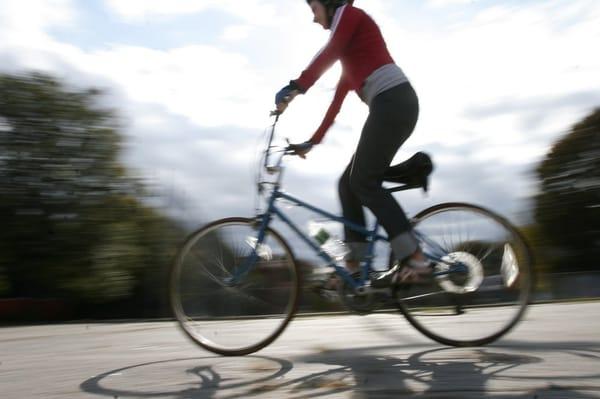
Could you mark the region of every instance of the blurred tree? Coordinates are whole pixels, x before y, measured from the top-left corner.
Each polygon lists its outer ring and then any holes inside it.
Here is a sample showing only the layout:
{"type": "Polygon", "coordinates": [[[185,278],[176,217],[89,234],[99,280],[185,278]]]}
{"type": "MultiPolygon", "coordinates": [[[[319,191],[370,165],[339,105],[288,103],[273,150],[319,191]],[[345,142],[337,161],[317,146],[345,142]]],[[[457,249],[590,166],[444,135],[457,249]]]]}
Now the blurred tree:
{"type": "Polygon", "coordinates": [[[115,112],[98,107],[101,94],[98,90],[73,90],[51,77],[37,73],[19,76],[0,75],[0,221],[0,296],[63,297],[90,303],[101,303],[130,297],[150,283],[154,289],[164,284],[163,272],[168,255],[166,242],[176,230],[174,226],[140,201],[145,194],[142,185],[135,179],[127,176],[125,168],[120,162],[121,139],[115,112]]]}
{"type": "Polygon", "coordinates": [[[572,127],[571,131],[554,145],[537,169],[537,175],[541,183],[540,192],[535,199],[535,217],[539,227],[540,240],[545,247],[546,258],[553,259],[553,271],[599,270],[600,266],[598,259],[600,255],[600,108],[572,127]]]}

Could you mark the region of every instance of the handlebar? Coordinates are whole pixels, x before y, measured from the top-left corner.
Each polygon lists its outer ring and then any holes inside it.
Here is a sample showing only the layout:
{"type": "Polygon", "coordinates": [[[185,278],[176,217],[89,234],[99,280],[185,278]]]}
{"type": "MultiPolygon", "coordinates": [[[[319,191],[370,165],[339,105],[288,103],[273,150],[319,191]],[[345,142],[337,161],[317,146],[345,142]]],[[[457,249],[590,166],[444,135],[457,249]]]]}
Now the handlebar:
{"type": "MultiPolygon", "coordinates": [[[[272,146],[271,145],[274,137],[275,127],[280,117],[283,113],[291,101],[300,93],[298,90],[294,90],[286,97],[285,97],[283,102],[277,105],[278,109],[270,111],[270,116],[275,118],[274,122],[272,126],[271,131],[269,138],[264,161],[264,166],[267,171],[273,168],[268,166],[269,158],[271,151],[272,146]]],[[[284,155],[298,155],[296,152],[296,148],[286,139],[288,145],[283,151],[282,157],[278,160],[277,167],[278,168],[284,155]]]]}
{"type": "Polygon", "coordinates": [[[270,112],[270,116],[276,116],[276,117],[280,116],[295,97],[301,93],[297,90],[294,90],[287,96],[283,98],[283,100],[281,103],[277,104],[277,109],[275,110],[270,112]]]}
{"type": "Polygon", "coordinates": [[[265,150],[264,164],[263,165],[265,169],[270,173],[274,173],[281,170],[281,165],[283,157],[287,155],[297,155],[295,146],[286,138],[287,146],[275,152],[281,153],[281,155],[275,164],[276,165],[269,165],[270,157],[273,153],[272,149],[273,149],[272,143],[274,138],[275,128],[280,116],[283,112],[275,110],[276,111],[271,111],[270,115],[275,117],[275,120],[272,125],[267,146],[265,150]]]}

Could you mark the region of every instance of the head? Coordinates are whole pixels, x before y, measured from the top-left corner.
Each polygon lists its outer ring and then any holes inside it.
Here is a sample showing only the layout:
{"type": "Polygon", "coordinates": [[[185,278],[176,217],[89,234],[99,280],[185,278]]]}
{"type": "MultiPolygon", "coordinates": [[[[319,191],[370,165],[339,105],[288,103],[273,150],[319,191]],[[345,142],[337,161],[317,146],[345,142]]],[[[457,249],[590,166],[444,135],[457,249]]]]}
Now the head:
{"type": "Polygon", "coordinates": [[[307,0],[307,4],[308,3],[313,13],[314,17],[313,22],[320,24],[324,29],[330,29],[333,17],[337,8],[345,4],[352,4],[354,0],[307,0]]]}

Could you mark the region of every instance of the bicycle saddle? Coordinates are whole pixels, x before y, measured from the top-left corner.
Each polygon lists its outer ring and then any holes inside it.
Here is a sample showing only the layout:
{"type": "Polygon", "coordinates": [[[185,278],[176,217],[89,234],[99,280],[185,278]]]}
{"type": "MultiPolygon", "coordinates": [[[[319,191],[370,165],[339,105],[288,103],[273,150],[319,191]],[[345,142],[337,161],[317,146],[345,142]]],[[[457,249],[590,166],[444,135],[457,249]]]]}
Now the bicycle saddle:
{"type": "Polygon", "coordinates": [[[389,167],[384,174],[384,181],[388,182],[405,184],[406,188],[418,188],[422,187],[427,193],[428,187],[428,178],[433,170],[433,164],[430,156],[423,152],[418,152],[402,163],[389,167]]]}

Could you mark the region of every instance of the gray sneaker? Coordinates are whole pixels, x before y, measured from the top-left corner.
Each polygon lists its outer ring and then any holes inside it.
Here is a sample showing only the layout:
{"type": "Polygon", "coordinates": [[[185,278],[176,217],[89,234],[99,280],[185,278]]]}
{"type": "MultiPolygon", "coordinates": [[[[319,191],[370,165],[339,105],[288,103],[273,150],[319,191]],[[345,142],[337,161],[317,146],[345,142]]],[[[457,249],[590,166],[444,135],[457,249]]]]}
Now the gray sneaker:
{"type": "Polygon", "coordinates": [[[400,284],[421,284],[430,282],[433,275],[433,270],[434,264],[428,260],[423,261],[419,261],[412,259],[408,259],[401,264],[401,268],[397,274],[395,283],[400,284]]]}
{"type": "Polygon", "coordinates": [[[370,275],[371,281],[371,286],[375,288],[384,288],[389,287],[394,284],[399,284],[424,283],[430,281],[433,273],[433,265],[430,261],[421,262],[410,259],[403,262],[395,262],[391,268],[385,271],[379,272],[372,271],[370,275]]]}
{"type": "Polygon", "coordinates": [[[319,281],[313,286],[313,290],[317,293],[321,293],[324,291],[333,292],[337,291],[340,282],[339,277],[335,271],[329,273],[325,279],[319,281]]]}
{"type": "Polygon", "coordinates": [[[391,286],[395,279],[396,273],[397,275],[400,266],[396,263],[393,267],[385,271],[371,271],[369,275],[371,282],[371,286],[375,288],[386,288],[391,286]]]}

